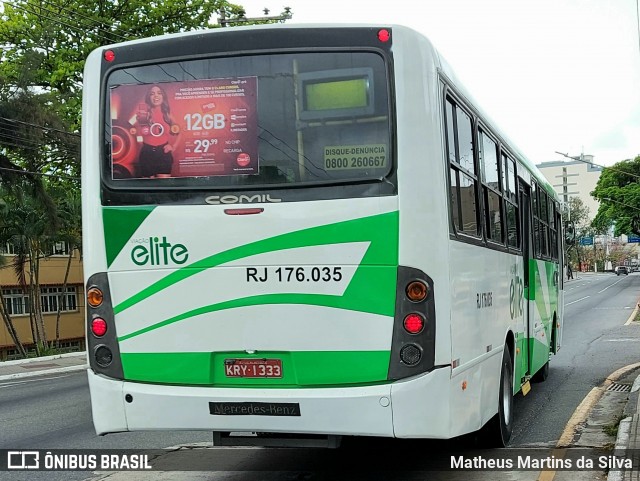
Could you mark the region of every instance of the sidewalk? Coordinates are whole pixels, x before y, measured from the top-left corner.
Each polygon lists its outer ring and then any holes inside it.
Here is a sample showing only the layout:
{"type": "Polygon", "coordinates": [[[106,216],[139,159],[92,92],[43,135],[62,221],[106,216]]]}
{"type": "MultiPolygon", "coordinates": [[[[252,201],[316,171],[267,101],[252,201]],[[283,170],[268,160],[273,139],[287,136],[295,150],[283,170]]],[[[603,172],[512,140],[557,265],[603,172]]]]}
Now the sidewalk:
{"type": "Polygon", "coordinates": [[[44,357],[0,362],[0,381],[32,377],[49,374],[87,370],[87,356],[86,352],[77,352],[44,357]]]}
{"type": "Polygon", "coordinates": [[[615,454],[622,458],[631,459],[635,468],[631,470],[613,470],[609,472],[608,481],[640,481],[640,376],[638,376],[633,385],[623,415],[626,417],[620,421],[615,447],[615,454]]]}
{"type": "Polygon", "coordinates": [[[569,279],[568,280],[565,273],[564,282],[566,283],[571,282],[577,280],[583,280],[586,278],[599,274],[610,274],[612,273],[602,272],[584,271],[586,272],[578,271],[574,271],[573,273],[573,277],[569,279]]]}

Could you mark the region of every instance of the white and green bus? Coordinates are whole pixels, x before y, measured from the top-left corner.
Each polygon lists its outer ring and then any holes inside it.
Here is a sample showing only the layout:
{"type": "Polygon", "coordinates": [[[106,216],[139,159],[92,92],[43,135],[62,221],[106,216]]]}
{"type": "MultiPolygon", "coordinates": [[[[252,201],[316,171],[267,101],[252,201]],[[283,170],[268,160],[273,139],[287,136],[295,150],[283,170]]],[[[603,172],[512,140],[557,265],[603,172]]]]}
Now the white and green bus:
{"type": "Polygon", "coordinates": [[[132,41],[98,49],[88,57],[84,74],[82,144],[84,267],[87,291],[87,346],[90,364],[88,374],[96,433],[146,430],[209,430],[218,444],[259,444],[271,441],[336,444],[341,435],[445,439],[481,430],[493,445],[506,445],[512,432],[514,394],[528,392],[530,379],[547,377],[550,355],[559,349],[562,338],[562,233],[559,201],[552,187],[471,98],[427,38],[413,30],[397,25],[279,25],[214,29],[132,41]]]}

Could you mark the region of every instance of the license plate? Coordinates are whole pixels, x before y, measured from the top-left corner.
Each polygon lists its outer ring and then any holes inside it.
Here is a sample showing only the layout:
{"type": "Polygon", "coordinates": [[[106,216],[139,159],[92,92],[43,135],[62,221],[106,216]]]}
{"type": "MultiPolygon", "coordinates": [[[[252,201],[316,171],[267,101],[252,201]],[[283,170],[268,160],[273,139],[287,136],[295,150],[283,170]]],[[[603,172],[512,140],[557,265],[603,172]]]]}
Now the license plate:
{"type": "Polygon", "coordinates": [[[226,377],[243,378],[282,378],[282,361],[279,359],[225,359],[224,364],[226,377]]]}

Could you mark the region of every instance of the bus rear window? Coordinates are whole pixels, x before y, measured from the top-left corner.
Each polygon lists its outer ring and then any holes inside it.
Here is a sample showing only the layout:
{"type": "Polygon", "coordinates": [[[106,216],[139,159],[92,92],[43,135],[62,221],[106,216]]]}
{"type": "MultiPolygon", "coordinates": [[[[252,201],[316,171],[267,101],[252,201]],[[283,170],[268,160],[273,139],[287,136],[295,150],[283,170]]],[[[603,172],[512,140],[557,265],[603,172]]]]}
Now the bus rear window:
{"type": "Polygon", "coordinates": [[[124,68],[112,72],[108,78],[105,113],[105,182],[112,188],[180,187],[189,188],[237,188],[278,187],[381,179],[388,174],[392,165],[387,69],[383,58],[374,52],[317,52],[304,53],[213,58],[124,68]]]}

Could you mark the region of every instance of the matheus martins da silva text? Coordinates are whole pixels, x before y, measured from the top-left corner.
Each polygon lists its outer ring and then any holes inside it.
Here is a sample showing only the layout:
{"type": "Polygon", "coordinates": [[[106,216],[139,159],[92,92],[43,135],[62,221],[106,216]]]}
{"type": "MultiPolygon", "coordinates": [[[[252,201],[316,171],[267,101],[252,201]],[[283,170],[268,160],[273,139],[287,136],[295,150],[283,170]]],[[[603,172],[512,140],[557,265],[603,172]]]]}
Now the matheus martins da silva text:
{"type": "Polygon", "coordinates": [[[559,458],[554,456],[540,457],[519,455],[512,458],[487,458],[480,456],[469,458],[462,456],[451,456],[451,463],[450,467],[453,469],[499,469],[549,469],[560,470],[583,469],[587,470],[592,469],[632,469],[633,465],[632,460],[611,455],[595,457],[581,456],[573,459],[565,458],[559,458]]]}

